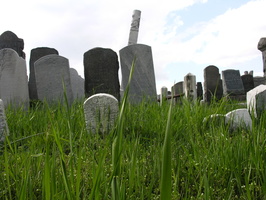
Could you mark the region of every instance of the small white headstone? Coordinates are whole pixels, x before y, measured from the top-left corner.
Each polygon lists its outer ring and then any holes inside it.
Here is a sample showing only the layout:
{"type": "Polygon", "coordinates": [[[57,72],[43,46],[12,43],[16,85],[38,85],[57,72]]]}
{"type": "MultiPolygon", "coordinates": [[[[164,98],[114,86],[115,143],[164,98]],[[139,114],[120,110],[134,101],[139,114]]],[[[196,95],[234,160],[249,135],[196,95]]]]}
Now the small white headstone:
{"type": "Polygon", "coordinates": [[[197,98],[196,81],[196,76],[190,73],[188,74],[184,77],[184,89],[185,97],[191,100],[196,100],[197,98]]]}
{"type": "Polygon", "coordinates": [[[249,91],[246,96],[247,100],[247,107],[250,113],[254,114],[255,117],[259,117],[266,108],[266,85],[260,85],[255,88],[249,91]]]}
{"type": "Polygon", "coordinates": [[[230,127],[231,129],[244,128],[249,128],[251,131],[252,127],[252,120],[249,113],[247,109],[237,109],[230,112],[225,115],[226,116],[225,120],[226,124],[230,123],[230,127]]]}
{"type": "Polygon", "coordinates": [[[4,142],[6,136],[9,135],[9,131],[8,126],[6,120],[4,105],[3,101],[0,98],[0,143],[4,142]]]}
{"type": "Polygon", "coordinates": [[[103,134],[105,133],[109,133],[109,132],[112,128],[113,127],[116,120],[119,112],[119,108],[118,101],[115,97],[109,94],[101,93],[99,93],[88,98],[84,103],[84,109],[85,119],[87,130],[93,132],[91,133],[95,133],[99,132],[103,134]]]}

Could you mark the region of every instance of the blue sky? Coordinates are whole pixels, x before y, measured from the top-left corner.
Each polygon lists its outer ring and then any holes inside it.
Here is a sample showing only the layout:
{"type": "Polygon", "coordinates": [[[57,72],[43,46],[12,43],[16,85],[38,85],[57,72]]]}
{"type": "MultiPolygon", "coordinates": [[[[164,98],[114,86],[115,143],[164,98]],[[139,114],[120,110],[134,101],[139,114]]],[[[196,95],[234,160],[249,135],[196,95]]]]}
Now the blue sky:
{"type": "Polygon", "coordinates": [[[61,55],[69,59],[70,66],[76,69],[83,77],[83,54],[90,49],[97,47],[111,48],[119,54],[119,50],[127,46],[132,13],[134,9],[142,10],[138,42],[152,47],[156,79],[157,93],[162,86],[166,86],[170,90],[171,86],[176,82],[182,81],[185,75],[189,73],[195,74],[197,81],[203,81],[203,69],[209,65],[216,65],[221,71],[227,69],[237,69],[241,72],[253,70],[255,76],[262,75],[262,59],[261,52],[256,49],[260,37],[266,37],[266,0],[166,0],[162,1],[140,0],[131,1],[121,0],[27,0],[11,0],[2,2],[0,16],[0,33],[9,30],[14,32],[19,37],[24,39],[27,65],[31,49],[38,47],[49,47],[56,48],[61,55]]]}

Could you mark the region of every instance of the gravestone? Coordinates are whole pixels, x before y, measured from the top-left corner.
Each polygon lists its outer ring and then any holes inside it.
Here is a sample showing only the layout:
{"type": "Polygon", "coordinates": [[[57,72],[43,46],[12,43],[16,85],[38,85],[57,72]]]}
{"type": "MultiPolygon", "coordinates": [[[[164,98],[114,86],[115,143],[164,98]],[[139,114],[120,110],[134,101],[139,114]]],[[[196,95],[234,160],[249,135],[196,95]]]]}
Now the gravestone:
{"type": "Polygon", "coordinates": [[[86,97],[88,97],[98,93],[107,93],[112,95],[116,97],[120,102],[120,87],[118,75],[119,66],[117,53],[110,49],[100,48],[94,48],[84,53],[84,66],[85,88],[85,93],[86,97]]]}
{"type": "Polygon", "coordinates": [[[175,84],[174,83],[174,87],[173,85],[171,89],[172,90],[173,96],[180,95],[182,95],[184,92],[183,87],[183,83],[185,82],[182,81],[180,82],[179,82],[175,84]]]}
{"type": "Polygon", "coordinates": [[[201,82],[197,82],[196,89],[197,87],[197,98],[200,100],[202,100],[203,96],[203,92],[202,83],[201,82]]]}
{"type": "Polygon", "coordinates": [[[84,86],[84,82],[85,82],[83,78],[80,76],[76,70],[77,69],[71,68],[70,69],[70,74],[71,82],[73,97],[75,99],[83,99],[85,97],[84,86]]]}
{"type": "Polygon", "coordinates": [[[19,56],[25,59],[25,53],[23,51],[24,47],[24,43],[23,39],[17,37],[17,35],[10,31],[6,31],[0,35],[0,50],[6,48],[10,48],[16,51],[19,56]]]}
{"type": "Polygon", "coordinates": [[[224,70],[226,71],[222,71],[223,87],[223,91],[225,96],[229,95],[230,96],[243,96],[245,93],[244,87],[242,81],[239,70],[224,70]]]}
{"type": "Polygon", "coordinates": [[[12,49],[8,48],[0,50],[0,97],[3,101],[5,106],[9,104],[11,104],[15,107],[19,107],[24,106],[25,109],[27,109],[29,105],[28,81],[28,79],[26,69],[26,63],[24,59],[17,54],[17,52],[12,49]]]}
{"type": "Polygon", "coordinates": [[[254,84],[254,88],[262,84],[265,85],[266,84],[266,80],[265,77],[255,76],[257,77],[253,77],[254,84]]]}
{"type": "Polygon", "coordinates": [[[239,128],[246,128],[250,130],[252,129],[252,120],[249,113],[247,109],[237,109],[232,111],[231,111],[226,114],[225,117],[225,122],[226,124],[230,124],[229,126],[231,130],[235,130],[239,128]]]}
{"type": "Polygon", "coordinates": [[[42,57],[47,55],[54,54],[58,55],[58,51],[57,50],[53,48],[43,47],[39,47],[31,50],[29,65],[30,65],[29,85],[29,95],[31,100],[36,100],[38,99],[37,95],[36,84],[35,74],[34,65],[35,62],[42,57]]]}
{"type": "Polygon", "coordinates": [[[259,41],[257,48],[262,52],[263,68],[264,77],[266,77],[266,38],[261,38],[259,41]]]}
{"type": "Polygon", "coordinates": [[[254,83],[253,76],[249,74],[245,74],[247,75],[242,75],[241,77],[245,92],[246,93],[252,89],[254,88],[254,83]]]}
{"type": "Polygon", "coordinates": [[[128,100],[132,103],[140,103],[143,99],[147,100],[156,101],[156,88],[154,68],[153,64],[152,51],[150,46],[141,44],[133,44],[123,48],[119,51],[120,55],[120,59],[122,76],[122,83],[121,87],[123,91],[125,89],[128,83],[130,72],[134,59],[136,58],[134,71],[130,85],[128,100]]]}
{"type": "Polygon", "coordinates": [[[248,92],[247,93],[247,107],[250,113],[253,114],[254,114],[255,117],[260,117],[265,110],[266,108],[266,85],[260,85],[256,87],[248,92]]]}
{"type": "Polygon", "coordinates": [[[161,88],[160,101],[161,106],[163,103],[163,102],[167,101],[168,91],[167,87],[163,87],[161,88]]]}
{"type": "Polygon", "coordinates": [[[42,101],[46,101],[49,103],[55,103],[59,101],[62,103],[65,102],[64,95],[65,93],[69,104],[73,103],[73,95],[71,85],[69,65],[69,60],[59,55],[52,54],[40,58],[34,63],[36,83],[37,93],[38,99],[42,101]]]}
{"type": "Polygon", "coordinates": [[[188,74],[184,77],[184,93],[186,98],[190,100],[196,100],[197,98],[196,80],[196,76],[190,73],[188,74]]]}
{"type": "Polygon", "coordinates": [[[128,45],[136,44],[137,43],[139,28],[140,23],[141,11],[138,10],[134,10],[133,12],[131,25],[129,37],[128,45]]]}
{"type": "Polygon", "coordinates": [[[220,100],[223,96],[223,90],[222,81],[220,75],[219,70],[216,66],[212,65],[210,65],[204,69],[204,101],[207,102],[211,102],[211,99],[214,98],[217,100],[220,100]]]}
{"type": "Polygon", "coordinates": [[[7,136],[9,135],[9,131],[7,121],[6,123],[6,118],[4,104],[2,100],[0,98],[0,144],[3,143],[6,137],[7,136]]]}
{"type": "Polygon", "coordinates": [[[87,99],[84,103],[84,113],[85,117],[86,127],[89,132],[105,134],[110,132],[112,128],[113,128],[119,113],[119,109],[118,100],[113,96],[109,94],[100,93],[92,96],[87,99]]]}

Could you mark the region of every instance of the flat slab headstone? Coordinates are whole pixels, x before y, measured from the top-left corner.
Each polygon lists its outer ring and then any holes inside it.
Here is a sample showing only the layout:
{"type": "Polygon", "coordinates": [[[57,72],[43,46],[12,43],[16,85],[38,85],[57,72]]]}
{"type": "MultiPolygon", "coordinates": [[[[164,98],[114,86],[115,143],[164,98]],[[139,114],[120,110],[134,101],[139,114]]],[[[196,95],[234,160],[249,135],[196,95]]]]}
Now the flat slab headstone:
{"type": "Polygon", "coordinates": [[[7,136],[9,135],[9,131],[8,126],[6,119],[4,104],[2,100],[0,98],[0,144],[3,143],[6,137],[7,136]]]}
{"type": "Polygon", "coordinates": [[[196,89],[197,87],[197,98],[200,100],[202,100],[203,96],[203,90],[202,83],[201,82],[197,82],[196,89]]]}
{"type": "Polygon", "coordinates": [[[217,100],[220,100],[223,96],[223,89],[221,77],[219,71],[219,70],[216,66],[212,65],[210,65],[204,69],[204,101],[209,102],[211,102],[211,99],[214,98],[217,100]]]}
{"type": "Polygon", "coordinates": [[[5,106],[9,105],[7,104],[12,104],[12,106],[19,107],[24,106],[25,109],[27,109],[29,105],[28,79],[27,74],[26,67],[26,63],[24,59],[17,54],[17,52],[12,49],[7,48],[9,49],[4,49],[0,50],[0,97],[3,101],[5,106]]]}
{"type": "Polygon", "coordinates": [[[245,92],[246,93],[252,89],[254,88],[254,83],[253,76],[249,74],[245,74],[247,75],[242,75],[241,77],[245,92]]]}
{"type": "Polygon", "coordinates": [[[251,130],[252,128],[252,120],[250,115],[248,111],[248,109],[237,109],[227,113],[225,116],[226,116],[225,121],[226,124],[230,123],[230,128],[231,130],[235,130],[239,128],[247,128],[251,130]]]}
{"type": "Polygon", "coordinates": [[[85,93],[86,97],[88,97],[98,93],[106,93],[110,94],[114,96],[120,101],[120,87],[118,73],[119,68],[118,57],[116,53],[112,49],[100,48],[94,48],[84,53],[84,67],[85,89],[85,93]]]}
{"type": "Polygon", "coordinates": [[[184,88],[183,83],[183,81],[179,82],[173,85],[171,89],[171,90],[173,94],[173,96],[178,95],[183,95],[184,91],[183,86],[184,88]]]}
{"type": "Polygon", "coordinates": [[[244,95],[245,93],[244,87],[242,81],[239,70],[224,70],[226,71],[222,71],[223,87],[223,89],[224,95],[235,96],[240,95],[244,95]]]}
{"type": "Polygon", "coordinates": [[[186,98],[190,100],[196,100],[197,98],[196,80],[196,76],[190,73],[188,74],[184,77],[184,93],[186,98]]]}
{"type": "Polygon", "coordinates": [[[73,96],[70,77],[70,71],[69,62],[67,58],[58,55],[52,54],[54,55],[48,55],[40,58],[34,63],[36,83],[37,93],[38,99],[42,101],[46,101],[49,103],[55,103],[59,101],[62,103],[65,102],[64,93],[66,94],[69,105],[73,102],[73,96]]]}
{"type": "Polygon", "coordinates": [[[72,88],[73,96],[74,99],[83,99],[85,97],[84,84],[85,81],[84,80],[78,73],[76,69],[72,68],[70,68],[70,75],[72,88]]]}
{"type": "Polygon", "coordinates": [[[248,109],[251,114],[254,114],[255,117],[260,117],[265,110],[266,108],[266,85],[260,85],[256,87],[248,92],[247,93],[247,97],[246,95],[247,101],[247,107],[248,109]]]}
{"type": "Polygon", "coordinates": [[[157,96],[156,88],[154,68],[152,55],[152,51],[150,46],[142,44],[133,44],[123,48],[119,51],[120,57],[121,68],[122,76],[122,90],[125,90],[128,83],[130,70],[135,57],[136,59],[134,73],[132,77],[131,83],[129,88],[129,102],[134,103],[139,103],[145,99],[146,100],[156,101],[156,94],[157,96]]]}
{"type": "Polygon", "coordinates": [[[35,62],[42,57],[47,55],[54,54],[58,55],[59,54],[57,50],[53,48],[45,47],[39,47],[31,50],[29,65],[30,65],[29,85],[29,95],[31,100],[36,100],[38,99],[37,95],[36,82],[35,74],[34,65],[35,62]]]}
{"type": "Polygon", "coordinates": [[[113,96],[109,94],[100,93],[92,96],[87,99],[84,103],[84,111],[86,126],[88,131],[94,133],[100,133],[102,134],[109,133],[113,127],[119,113],[119,109],[118,100],[113,96]]]}
{"type": "Polygon", "coordinates": [[[6,31],[0,35],[0,49],[9,48],[10,48],[16,51],[19,56],[25,59],[25,53],[23,51],[24,47],[24,43],[23,39],[17,37],[17,35],[10,31],[6,31]]]}

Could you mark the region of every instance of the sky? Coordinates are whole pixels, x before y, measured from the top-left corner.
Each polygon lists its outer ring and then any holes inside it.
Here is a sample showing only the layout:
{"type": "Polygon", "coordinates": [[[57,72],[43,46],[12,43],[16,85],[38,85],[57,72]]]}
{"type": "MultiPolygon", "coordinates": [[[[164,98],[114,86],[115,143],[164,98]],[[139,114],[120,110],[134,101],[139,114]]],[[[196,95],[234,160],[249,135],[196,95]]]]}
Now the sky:
{"type": "Polygon", "coordinates": [[[109,48],[113,50],[119,55],[119,50],[127,46],[133,10],[141,10],[141,15],[138,39],[138,43],[151,46],[152,50],[157,92],[164,86],[170,90],[174,83],[184,80],[184,76],[190,73],[196,75],[196,82],[204,82],[203,72],[204,68],[210,65],[216,65],[222,71],[228,69],[237,69],[242,74],[246,71],[254,70],[254,76],[263,76],[262,53],[256,48],[260,38],[266,37],[266,0],[166,0],[162,1],[152,0],[137,0],[131,1],[123,0],[9,0],[1,3],[0,22],[0,34],[8,30],[13,32],[20,38],[24,40],[27,68],[29,74],[29,59],[31,49],[39,47],[49,47],[57,49],[60,55],[69,59],[70,67],[76,69],[80,75],[84,78],[83,54],[90,49],[97,47],[109,48]]]}

